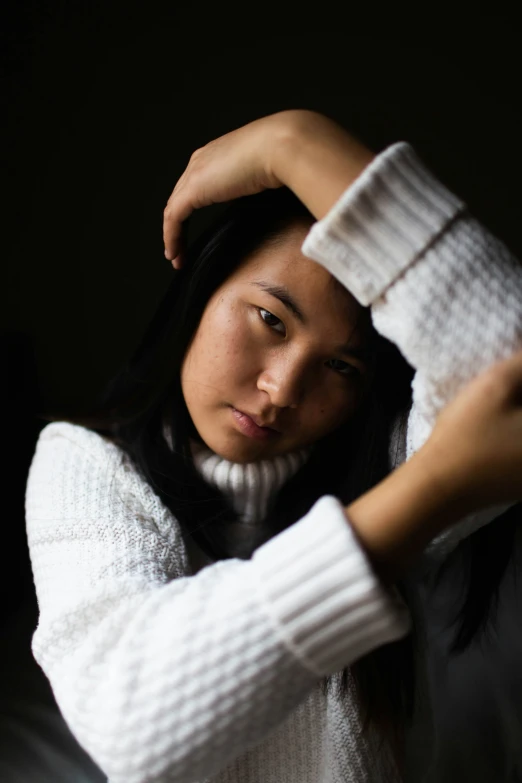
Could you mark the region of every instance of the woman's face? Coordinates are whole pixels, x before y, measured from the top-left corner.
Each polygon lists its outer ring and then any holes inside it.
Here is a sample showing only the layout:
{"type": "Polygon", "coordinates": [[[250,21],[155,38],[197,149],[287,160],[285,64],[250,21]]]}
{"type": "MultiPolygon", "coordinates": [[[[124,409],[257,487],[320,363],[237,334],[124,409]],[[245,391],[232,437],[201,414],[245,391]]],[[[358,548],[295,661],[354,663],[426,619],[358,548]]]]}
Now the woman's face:
{"type": "Polygon", "coordinates": [[[322,267],[304,256],[300,249],[311,224],[298,223],[287,229],[277,240],[266,244],[249,257],[215,293],[209,301],[182,364],[181,379],[184,398],[195,428],[206,445],[227,460],[242,463],[273,457],[312,444],[351,418],[360,403],[369,382],[370,371],[366,357],[370,325],[369,313],[322,267]]]}

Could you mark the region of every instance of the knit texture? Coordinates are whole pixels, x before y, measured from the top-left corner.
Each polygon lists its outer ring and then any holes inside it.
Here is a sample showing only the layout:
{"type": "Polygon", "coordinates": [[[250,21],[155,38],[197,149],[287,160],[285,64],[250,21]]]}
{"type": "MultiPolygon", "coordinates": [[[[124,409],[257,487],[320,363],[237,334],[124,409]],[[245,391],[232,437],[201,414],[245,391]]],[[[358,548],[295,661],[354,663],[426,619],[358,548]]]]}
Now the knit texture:
{"type": "MultiPolygon", "coordinates": [[[[304,517],[254,551],[250,560],[230,559],[194,568],[177,521],[114,443],[82,427],[60,422],[47,425],[40,435],[29,473],[26,496],[27,533],[41,617],[33,639],[33,653],[50,680],[58,704],[74,735],[114,783],[389,783],[397,778],[387,749],[378,750],[375,737],[363,738],[353,683],[347,700],[321,694],[319,679],[327,674],[334,676],[370,650],[407,634],[412,621],[397,591],[381,586],[336,497],[322,496],[304,517]]],[[[476,222],[458,199],[437,182],[404,141],[380,154],[306,238],[302,252],[325,266],[362,302],[370,305],[375,328],[396,343],[416,370],[406,443],[390,443],[390,453],[409,457],[428,437],[436,415],[463,384],[491,363],[522,347],[522,270],[505,246],[476,222]]],[[[493,508],[461,522],[431,544],[424,566],[445,555],[461,537],[494,518],[501,509],[493,508]]]]}
{"type": "Polygon", "coordinates": [[[278,491],[306,462],[310,450],[306,449],[245,465],[231,462],[220,457],[209,449],[193,443],[194,464],[208,483],[220,489],[231,502],[234,509],[241,516],[243,524],[256,524],[265,518],[278,491]]]}

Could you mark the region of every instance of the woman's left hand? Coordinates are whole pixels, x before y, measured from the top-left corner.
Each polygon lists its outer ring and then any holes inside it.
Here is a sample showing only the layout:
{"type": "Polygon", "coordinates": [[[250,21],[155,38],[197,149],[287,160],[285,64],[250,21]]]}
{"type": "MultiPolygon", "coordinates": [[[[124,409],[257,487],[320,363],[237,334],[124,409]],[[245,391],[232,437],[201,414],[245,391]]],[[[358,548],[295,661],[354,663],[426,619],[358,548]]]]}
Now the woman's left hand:
{"type": "Polygon", "coordinates": [[[178,181],[164,210],[163,233],[166,257],[172,260],[174,268],[180,268],[180,237],[182,224],[195,209],[286,185],[294,192],[317,219],[322,217],[373,158],[374,154],[335,122],[316,112],[305,110],[288,110],[264,117],[213,140],[193,153],[187,167],[178,181]]]}
{"type": "Polygon", "coordinates": [[[453,487],[455,498],[460,498],[466,513],[489,506],[509,502],[522,501],[522,350],[511,357],[494,364],[470,381],[440,413],[431,434],[422,450],[429,451],[434,462],[442,466],[448,483],[453,487]]]}

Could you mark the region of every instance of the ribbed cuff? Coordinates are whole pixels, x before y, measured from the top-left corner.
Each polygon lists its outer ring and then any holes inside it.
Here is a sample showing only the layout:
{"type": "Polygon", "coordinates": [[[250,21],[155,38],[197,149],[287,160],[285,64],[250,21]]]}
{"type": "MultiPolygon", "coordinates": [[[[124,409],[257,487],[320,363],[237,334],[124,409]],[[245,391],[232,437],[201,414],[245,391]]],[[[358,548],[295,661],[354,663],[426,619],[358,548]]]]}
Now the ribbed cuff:
{"type": "Polygon", "coordinates": [[[371,305],[419,256],[452,219],[466,207],[465,203],[450,191],[426,168],[408,142],[401,141],[390,146],[374,158],[323,218],[312,226],[301,248],[303,254],[321,264],[346,287],[363,306],[371,305]]]}
{"type": "Polygon", "coordinates": [[[403,637],[411,628],[410,612],[395,587],[387,589],[381,584],[348,521],[341,502],[328,494],[319,499],[304,517],[257,549],[252,556],[254,572],[257,576],[261,596],[278,632],[288,647],[305,666],[321,678],[342,669],[376,647],[403,637]]]}

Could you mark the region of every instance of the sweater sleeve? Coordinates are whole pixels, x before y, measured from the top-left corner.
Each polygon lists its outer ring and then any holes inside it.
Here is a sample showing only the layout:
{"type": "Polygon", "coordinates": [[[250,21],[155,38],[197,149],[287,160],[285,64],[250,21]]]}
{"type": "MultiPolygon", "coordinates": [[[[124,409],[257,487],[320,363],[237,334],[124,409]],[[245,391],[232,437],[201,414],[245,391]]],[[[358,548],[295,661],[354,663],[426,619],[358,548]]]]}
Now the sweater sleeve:
{"type": "Polygon", "coordinates": [[[26,487],[26,519],[30,554],[39,607],[39,622],[33,638],[33,654],[51,683],[60,710],[75,736],[113,783],[190,783],[212,776],[275,729],[311,691],[320,678],[340,670],[374,648],[404,636],[412,627],[409,612],[396,590],[383,588],[356,540],[338,499],[324,495],[304,517],[257,549],[249,560],[231,559],[212,564],[191,576],[179,524],[116,446],[89,429],[63,422],[48,424],[40,434],[26,487]]]}
{"type": "MultiPolygon", "coordinates": [[[[378,154],[325,216],[313,225],[303,244],[302,252],[322,265],[344,285],[363,306],[370,306],[372,321],[377,331],[396,344],[415,371],[412,387],[412,405],[409,414],[405,455],[407,459],[427,441],[439,412],[465,384],[490,365],[511,355],[522,348],[522,266],[503,243],[479,223],[469,212],[464,202],[449,190],[428,170],[408,142],[397,142],[378,154]]],[[[492,519],[512,504],[506,504],[472,515],[450,532],[441,535],[451,549],[458,540],[492,519]]]]}

